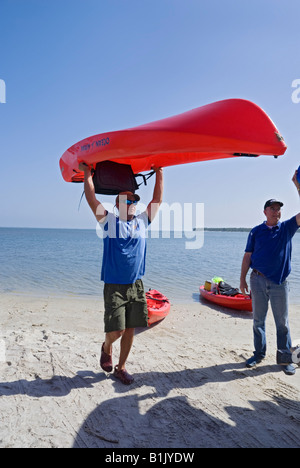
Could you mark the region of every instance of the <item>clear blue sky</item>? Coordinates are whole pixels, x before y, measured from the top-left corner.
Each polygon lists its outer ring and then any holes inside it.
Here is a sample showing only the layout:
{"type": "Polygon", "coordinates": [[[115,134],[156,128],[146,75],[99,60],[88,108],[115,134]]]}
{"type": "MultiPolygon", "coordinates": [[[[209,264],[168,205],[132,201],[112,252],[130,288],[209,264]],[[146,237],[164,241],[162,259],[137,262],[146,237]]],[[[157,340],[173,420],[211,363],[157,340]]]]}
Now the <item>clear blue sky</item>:
{"type": "MultiPolygon", "coordinates": [[[[134,126],[180,113],[221,99],[234,98],[249,99],[262,107],[271,117],[283,135],[288,146],[285,156],[277,160],[269,157],[208,162],[165,168],[165,201],[170,204],[176,202],[205,203],[205,226],[254,226],[263,220],[262,205],[268,198],[277,197],[286,203],[284,217],[300,212],[300,205],[291,177],[300,163],[300,105],[292,102],[292,82],[300,77],[300,26],[300,0],[238,0],[0,0],[0,78],[6,82],[6,103],[0,103],[0,147],[2,174],[0,189],[0,226],[94,228],[95,222],[85,202],[77,212],[83,185],[67,184],[61,177],[58,164],[60,156],[69,146],[90,135],[134,126]]],[[[143,200],[148,202],[153,188],[152,182],[150,187],[139,191],[143,200]]]]}

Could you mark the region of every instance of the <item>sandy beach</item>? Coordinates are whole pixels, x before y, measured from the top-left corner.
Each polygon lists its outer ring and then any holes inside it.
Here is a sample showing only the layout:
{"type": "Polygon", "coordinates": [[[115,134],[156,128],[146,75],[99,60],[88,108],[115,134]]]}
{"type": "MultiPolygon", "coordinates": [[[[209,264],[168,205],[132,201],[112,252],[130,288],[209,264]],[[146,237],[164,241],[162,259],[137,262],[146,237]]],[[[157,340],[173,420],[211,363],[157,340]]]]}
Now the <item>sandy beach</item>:
{"type": "MultiPolygon", "coordinates": [[[[286,376],[276,364],[276,332],[271,312],[268,318],[268,355],[264,362],[253,370],[245,369],[245,359],[252,354],[252,314],[244,315],[205,305],[199,301],[188,305],[172,304],[170,315],[158,325],[148,330],[137,330],[134,346],[128,362],[128,370],[135,376],[135,383],[129,387],[124,386],[112,376],[106,376],[99,367],[99,357],[103,334],[103,303],[98,299],[40,297],[0,295],[0,448],[24,447],[41,448],[180,448],[225,447],[300,447],[300,367],[294,376],[286,376]]],[[[300,338],[299,306],[290,306],[290,319],[293,338],[300,338]]],[[[116,359],[119,350],[116,344],[114,355],[116,359]]]]}

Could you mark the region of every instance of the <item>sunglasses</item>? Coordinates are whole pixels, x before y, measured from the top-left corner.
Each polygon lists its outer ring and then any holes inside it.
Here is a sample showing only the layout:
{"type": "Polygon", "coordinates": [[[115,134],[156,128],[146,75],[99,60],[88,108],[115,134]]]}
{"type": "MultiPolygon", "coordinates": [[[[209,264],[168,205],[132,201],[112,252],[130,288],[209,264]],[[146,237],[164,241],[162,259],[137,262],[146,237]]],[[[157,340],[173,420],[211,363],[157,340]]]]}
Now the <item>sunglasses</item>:
{"type": "Polygon", "coordinates": [[[138,203],[135,199],[134,201],[130,200],[126,199],[128,200],[124,200],[120,202],[127,205],[136,205],[138,203]]]}

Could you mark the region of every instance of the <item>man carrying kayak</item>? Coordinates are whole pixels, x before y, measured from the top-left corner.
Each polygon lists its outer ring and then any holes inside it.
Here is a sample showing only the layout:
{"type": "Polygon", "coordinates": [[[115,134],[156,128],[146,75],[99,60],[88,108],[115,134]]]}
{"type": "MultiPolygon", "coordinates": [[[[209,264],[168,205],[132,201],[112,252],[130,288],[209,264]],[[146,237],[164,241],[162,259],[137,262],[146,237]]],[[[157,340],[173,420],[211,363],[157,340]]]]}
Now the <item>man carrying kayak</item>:
{"type": "MultiPolygon", "coordinates": [[[[274,198],[265,202],[264,211],[267,220],[262,224],[256,227],[250,232],[242,264],[240,288],[243,294],[249,291],[246,277],[250,267],[252,270],[250,281],[252,298],[254,323],[253,327],[254,337],[254,355],[246,361],[246,366],[250,368],[258,364],[264,359],[266,352],[266,343],[265,322],[270,300],[277,331],[277,349],[289,351],[292,345],[289,326],[288,313],[288,285],[286,280],[291,271],[292,239],[300,225],[300,212],[290,220],[280,223],[282,203],[274,198]]],[[[284,366],[284,372],[289,375],[293,375],[295,370],[292,364],[284,366]]],[[[292,178],[300,196],[300,185],[297,179],[297,170],[292,178]]]]}
{"type": "Polygon", "coordinates": [[[142,280],[145,270],[146,246],[146,230],[156,215],[162,201],[163,191],[163,168],[153,168],[156,173],[156,180],[152,199],[144,213],[136,216],[136,206],[141,197],[131,192],[121,192],[116,199],[116,207],[118,211],[118,216],[108,212],[96,198],[92,174],[90,168],[81,163],[80,169],[84,171],[84,190],[87,201],[96,218],[103,230],[103,238],[104,248],[102,264],[101,279],[104,283],[104,296],[105,312],[104,316],[105,330],[105,341],[102,346],[100,364],[104,371],[111,372],[113,368],[112,359],[112,344],[121,337],[119,362],[114,369],[114,375],[124,384],[129,385],[135,380],[127,371],[125,365],[133,343],[135,327],[146,327],[148,323],[148,315],[147,304],[142,280]]]}

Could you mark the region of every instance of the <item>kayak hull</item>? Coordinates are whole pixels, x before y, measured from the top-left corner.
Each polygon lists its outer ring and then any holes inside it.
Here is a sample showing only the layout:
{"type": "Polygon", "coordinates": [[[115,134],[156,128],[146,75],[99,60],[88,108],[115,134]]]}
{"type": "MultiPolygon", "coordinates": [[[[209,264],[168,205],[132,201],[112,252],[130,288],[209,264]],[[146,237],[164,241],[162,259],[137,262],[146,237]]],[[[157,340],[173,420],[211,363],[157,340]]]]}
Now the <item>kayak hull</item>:
{"type": "Polygon", "coordinates": [[[284,154],[287,148],[283,139],[269,116],[258,106],[250,101],[239,99],[228,99],[206,105],[175,116],[124,130],[108,132],[92,136],[80,141],[69,148],[60,159],[60,168],[62,176],[66,182],[82,182],[85,174],[79,170],[79,163],[84,162],[93,167],[99,162],[107,160],[131,165],[134,174],[150,170],[152,166],[163,167],[209,160],[246,156],[273,155],[278,156],[284,154]]]}
{"type": "Polygon", "coordinates": [[[170,312],[170,303],[167,297],[162,294],[156,290],[149,290],[146,294],[147,305],[148,309],[148,324],[149,326],[164,319],[170,312]]]}
{"type": "Polygon", "coordinates": [[[232,297],[213,293],[204,289],[204,285],[199,287],[201,297],[208,301],[221,306],[224,307],[236,310],[252,312],[252,300],[249,295],[245,296],[239,293],[237,296],[232,297]]]}

